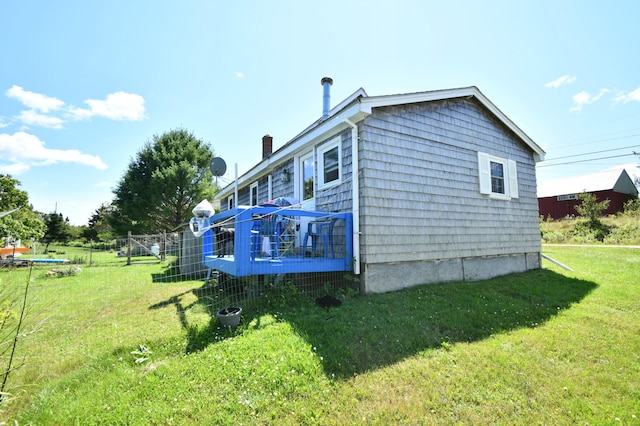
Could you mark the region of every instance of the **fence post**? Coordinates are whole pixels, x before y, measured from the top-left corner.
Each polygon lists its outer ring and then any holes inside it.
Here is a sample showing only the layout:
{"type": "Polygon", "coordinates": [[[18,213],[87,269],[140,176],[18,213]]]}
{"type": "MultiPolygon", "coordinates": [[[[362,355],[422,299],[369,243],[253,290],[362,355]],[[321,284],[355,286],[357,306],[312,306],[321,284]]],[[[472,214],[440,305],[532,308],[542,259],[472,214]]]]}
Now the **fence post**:
{"type": "Polygon", "coordinates": [[[132,238],[131,231],[128,231],[128,237],[127,242],[128,246],[127,259],[127,265],[131,265],[131,261],[132,245],[132,238]]]}
{"type": "Polygon", "coordinates": [[[163,233],[163,249],[161,252],[161,259],[162,261],[166,260],[167,244],[167,236],[166,229],[163,233]]]}

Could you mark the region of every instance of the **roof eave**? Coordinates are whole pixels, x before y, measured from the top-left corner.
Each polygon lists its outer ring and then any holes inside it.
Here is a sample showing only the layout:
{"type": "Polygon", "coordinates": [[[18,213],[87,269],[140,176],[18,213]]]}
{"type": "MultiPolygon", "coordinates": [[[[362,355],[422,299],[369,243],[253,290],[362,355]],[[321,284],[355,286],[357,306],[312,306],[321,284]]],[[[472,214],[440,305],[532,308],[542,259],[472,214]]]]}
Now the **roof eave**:
{"type": "MultiPolygon", "coordinates": [[[[360,103],[356,99],[346,107],[341,104],[342,110],[335,108],[335,112],[329,118],[309,127],[304,131],[288,142],[265,159],[238,178],[238,186],[242,187],[268,173],[288,159],[300,152],[305,150],[311,145],[337,134],[346,129],[348,125],[345,121],[346,118],[355,123],[361,121],[369,114],[361,110],[360,103]]],[[[235,189],[235,181],[219,191],[214,198],[214,200],[219,200],[233,193],[235,189]]]]}
{"type": "Polygon", "coordinates": [[[545,151],[538,145],[485,96],[478,88],[474,86],[467,87],[414,93],[397,95],[388,95],[363,98],[361,101],[362,107],[362,111],[370,114],[373,108],[423,102],[435,101],[455,98],[468,97],[474,97],[507,126],[511,130],[530,147],[533,152],[534,160],[537,162],[544,160],[545,151]]]}

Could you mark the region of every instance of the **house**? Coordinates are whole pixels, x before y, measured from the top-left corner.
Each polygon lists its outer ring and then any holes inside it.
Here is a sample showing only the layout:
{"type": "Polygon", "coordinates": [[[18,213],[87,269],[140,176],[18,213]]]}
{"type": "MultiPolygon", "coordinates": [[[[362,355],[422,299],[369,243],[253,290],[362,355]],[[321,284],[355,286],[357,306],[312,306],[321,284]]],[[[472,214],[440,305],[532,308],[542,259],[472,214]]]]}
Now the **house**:
{"type": "Polygon", "coordinates": [[[578,195],[584,192],[593,193],[596,197],[596,201],[600,202],[608,199],[610,203],[604,214],[612,214],[622,211],[625,203],[629,200],[638,198],[638,191],[628,173],[623,169],[614,169],[607,171],[545,182],[539,186],[537,191],[540,216],[547,218],[560,219],[577,215],[575,206],[581,204],[578,195]]]}
{"type": "MultiPolygon", "coordinates": [[[[536,162],[543,159],[545,152],[475,87],[371,97],[361,88],[330,109],[330,78],[323,78],[323,108],[322,117],[272,153],[273,139],[269,134],[262,139],[263,160],[217,194],[222,210],[211,222],[237,218],[245,211],[236,206],[257,206],[276,197],[291,197],[301,202],[289,218],[310,211],[314,216],[345,214],[341,244],[346,247],[348,269],[358,276],[362,291],[366,293],[385,292],[426,283],[481,279],[538,268],[541,263],[541,245],[536,197],[536,162]]],[[[291,238],[302,257],[308,256],[307,225],[298,224],[291,238]]],[[[246,240],[236,231],[236,244],[246,240]]],[[[245,262],[254,258],[245,253],[245,262]]]]}

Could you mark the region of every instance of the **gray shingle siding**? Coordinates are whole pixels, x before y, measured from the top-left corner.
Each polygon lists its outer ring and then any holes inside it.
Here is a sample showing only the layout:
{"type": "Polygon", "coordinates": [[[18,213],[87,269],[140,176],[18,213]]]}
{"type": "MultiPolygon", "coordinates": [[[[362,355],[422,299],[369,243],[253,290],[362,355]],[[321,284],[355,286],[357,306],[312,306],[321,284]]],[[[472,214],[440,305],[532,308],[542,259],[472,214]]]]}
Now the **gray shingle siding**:
{"type": "Polygon", "coordinates": [[[500,255],[540,251],[534,162],[530,151],[524,144],[475,101],[459,99],[376,109],[361,125],[362,156],[361,160],[361,260],[366,264],[500,255]],[[477,151],[517,161],[519,198],[507,201],[492,199],[479,193],[478,163],[477,151]]]}
{"type": "MultiPolygon", "coordinates": [[[[352,175],[351,171],[352,167],[351,142],[351,131],[344,131],[340,135],[342,147],[341,151],[342,159],[342,165],[340,173],[341,179],[341,183],[326,189],[318,189],[318,179],[316,178],[314,183],[316,187],[315,196],[316,209],[321,211],[336,212],[347,212],[352,210],[352,195],[351,191],[352,183],[352,175]]],[[[334,140],[335,136],[316,146],[316,176],[323,171],[318,170],[317,155],[317,150],[321,148],[324,143],[334,140]]]]}

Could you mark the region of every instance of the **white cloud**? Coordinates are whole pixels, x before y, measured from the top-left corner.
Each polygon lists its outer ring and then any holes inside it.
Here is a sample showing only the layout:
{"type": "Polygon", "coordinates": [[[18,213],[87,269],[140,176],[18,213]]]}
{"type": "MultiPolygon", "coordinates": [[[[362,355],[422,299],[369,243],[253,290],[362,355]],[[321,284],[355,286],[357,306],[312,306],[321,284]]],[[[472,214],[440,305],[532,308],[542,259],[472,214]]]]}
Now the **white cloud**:
{"type": "MultiPolygon", "coordinates": [[[[61,129],[64,123],[70,120],[82,120],[96,116],[119,121],[139,121],[145,119],[145,100],[141,95],[123,92],[108,94],[104,100],[89,99],[85,101],[89,108],[79,108],[72,106],[68,106],[61,100],[38,93],[27,91],[18,85],[14,85],[5,92],[7,97],[16,99],[30,109],[22,111],[19,116],[13,117],[13,121],[28,126],[38,126],[56,129],[61,129]]],[[[0,129],[9,125],[0,118],[0,129]]]]}
{"type": "Polygon", "coordinates": [[[574,106],[569,109],[571,111],[581,111],[585,105],[591,104],[599,100],[602,96],[611,91],[608,89],[601,89],[599,93],[594,96],[589,93],[585,91],[580,92],[572,96],[574,102],[574,106]]]}
{"type": "Polygon", "coordinates": [[[624,93],[624,92],[614,98],[614,101],[619,102],[625,103],[633,101],[637,101],[640,102],[640,87],[629,93],[624,93]]]}
{"type": "Polygon", "coordinates": [[[28,171],[30,168],[29,164],[17,162],[12,164],[0,164],[0,173],[7,174],[15,176],[19,175],[24,172],[28,171]]]}
{"type": "Polygon", "coordinates": [[[244,76],[245,76],[243,72],[238,71],[236,72],[235,73],[236,77],[240,78],[244,78],[244,76]]]}
{"type": "Polygon", "coordinates": [[[145,118],[144,98],[140,95],[121,92],[118,92],[107,95],[106,100],[99,100],[89,99],[84,102],[89,105],[89,109],[76,108],[72,107],[69,111],[75,119],[86,119],[95,116],[99,116],[115,120],[124,121],[139,121],[145,118]]]}
{"type": "Polygon", "coordinates": [[[22,111],[21,114],[16,118],[25,125],[34,126],[38,126],[56,129],[61,129],[64,122],[63,120],[57,117],[52,116],[38,113],[34,109],[22,111]]]}
{"type": "Polygon", "coordinates": [[[11,98],[15,98],[24,105],[32,109],[47,113],[52,110],[58,110],[64,106],[64,102],[58,99],[34,92],[26,91],[21,87],[14,84],[11,88],[6,91],[6,95],[11,98]]]}
{"type": "Polygon", "coordinates": [[[550,88],[557,88],[563,85],[573,83],[577,78],[576,76],[568,75],[564,75],[552,81],[545,84],[544,86],[550,88]]]}
{"type": "Polygon", "coordinates": [[[19,174],[28,170],[33,166],[39,166],[50,165],[60,163],[73,163],[85,165],[102,170],[106,169],[107,165],[97,156],[83,153],[78,150],[69,150],[49,149],[45,147],[45,143],[36,136],[23,132],[17,132],[12,135],[8,134],[0,134],[0,158],[4,164],[0,164],[0,170],[13,170],[12,174],[19,174]]]}

